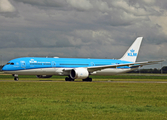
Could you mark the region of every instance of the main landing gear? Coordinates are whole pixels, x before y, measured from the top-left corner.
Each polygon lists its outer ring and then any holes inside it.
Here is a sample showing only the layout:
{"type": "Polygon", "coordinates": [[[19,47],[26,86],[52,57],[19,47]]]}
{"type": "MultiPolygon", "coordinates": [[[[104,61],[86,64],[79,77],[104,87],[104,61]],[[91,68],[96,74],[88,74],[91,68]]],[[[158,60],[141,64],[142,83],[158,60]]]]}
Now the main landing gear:
{"type": "MultiPolygon", "coordinates": [[[[69,75],[69,77],[67,77],[66,76],[65,81],[74,81],[76,79],[72,79],[69,75]]],[[[89,78],[89,77],[85,79],[82,79],[82,81],[91,82],[92,80],[92,78],[89,78]]]]}
{"type": "Polygon", "coordinates": [[[90,77],[87,78],[82,80],[83,81],[91,82],[92,80],[92,78],[88,78],[90,77]]]}
{"type": "Polygon", "coordinates": [[[13,76],[15,81],[18,81],[19,79],[17,74],[13,74],[12,76],[13,76]]]}
{"type": "Polygon", "coordinates": [[[70,77],[67,77],[66,76],[65,81],[74,81],[74,79],[73,79],[69,76],[70,77]]]}

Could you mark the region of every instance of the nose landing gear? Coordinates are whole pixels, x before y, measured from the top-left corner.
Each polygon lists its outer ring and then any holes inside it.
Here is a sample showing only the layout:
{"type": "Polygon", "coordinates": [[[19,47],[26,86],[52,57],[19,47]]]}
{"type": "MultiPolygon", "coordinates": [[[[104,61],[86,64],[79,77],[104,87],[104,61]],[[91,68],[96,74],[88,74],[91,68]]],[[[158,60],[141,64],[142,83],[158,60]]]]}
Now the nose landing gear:
{"type": "Polygon", "coordinates": [[[13,74],[12,76],[13,76],[15,81],[18,81],[19,79],[17,74],[13,74]]]}
{"type": "Polygon", "coordinates": [[[14,80],[17,81],[20,79],[17,77],[15,77],[14,80]]]}

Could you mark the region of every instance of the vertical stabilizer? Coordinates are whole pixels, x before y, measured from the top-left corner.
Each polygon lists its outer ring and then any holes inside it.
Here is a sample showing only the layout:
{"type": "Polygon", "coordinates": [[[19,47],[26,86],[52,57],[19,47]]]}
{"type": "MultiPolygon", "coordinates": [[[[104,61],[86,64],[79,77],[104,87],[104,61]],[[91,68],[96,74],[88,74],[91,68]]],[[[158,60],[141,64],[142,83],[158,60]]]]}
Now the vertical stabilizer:
{"type": "Polygon", "coordinates": [[[120,60],[128,61],[132,62],[136,62],[136,61],[140,47],[143,37],[138,37],[131,46],[120,60]]]}

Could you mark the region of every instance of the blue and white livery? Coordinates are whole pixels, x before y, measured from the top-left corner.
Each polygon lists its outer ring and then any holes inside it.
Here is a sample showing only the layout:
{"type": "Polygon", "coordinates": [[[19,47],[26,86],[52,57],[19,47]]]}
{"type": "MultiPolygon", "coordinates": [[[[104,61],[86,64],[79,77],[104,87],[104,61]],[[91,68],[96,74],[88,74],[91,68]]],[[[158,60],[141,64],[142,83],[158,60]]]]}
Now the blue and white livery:
{"type": "Polygon", "coordinates": [[[143,37],[138,37],[135,41],[127,51],[122,58],[117,60],[113,59],[88,59],[68,58],[47,58],[31,57],[27,57],[14,59],[8,62],[2,69],[4,73],[11,74],[14,76],[14,80],[18,81],[18,75],[35,75],[40,78],[48,78],[53,76],[54,75],[69,76],[64,79],[67,81],[73,81],[76,79],[81,79],[84,81],[92,81],[92,79],[88,77],[91,75],[111,75],[115,74],[124,73],[137,69],[142,66],[145,65],[155,64],[159,62],[162,62],[163,60],[158,61],[154,61],[136,62],[136,61],[139,51],[143,37]]]}

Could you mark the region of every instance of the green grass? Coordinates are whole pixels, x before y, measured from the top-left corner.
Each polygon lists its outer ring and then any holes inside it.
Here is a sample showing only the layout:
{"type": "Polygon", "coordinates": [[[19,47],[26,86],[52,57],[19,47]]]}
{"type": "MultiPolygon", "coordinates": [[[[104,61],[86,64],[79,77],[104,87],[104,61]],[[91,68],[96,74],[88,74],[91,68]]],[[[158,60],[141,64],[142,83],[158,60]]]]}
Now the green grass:
{"type": "MultiPolygon", "coordinates": [[[[140,81],[167,81],[167,75],[163,74],[162,75],[160,74],[139,74],[141,75],[137,74],[120,74],[120,75],[104,76],[90,76],[93,80],[94,81],[116,81],[114,80],[119,81],[129,81],[133,80],[134,81],[138,81],[140,78],[140,81]]],[[[38,78],[34,75],[19,75],[19,80],[33,80],[37,81],[42,80],[59,80],[64,81],[66,76],[53,76],[50,78],[38,78]]],[[[0,74],[0,80],[12,80],[14,79],[12,75],[0,74]]],[[[81,81],[80,79],[79,81],[81,81]]]]}
{"type": "Polygon", "coordinates": [[[89,82],[0,82],[0,119],[5,120],[13,120],[17,119],[24,120],[54,120],[52,119],[61,120],[85,120],[89,119],[100,120],[104,119],[108,120],[112,119],[131,120],[137,119],[142,120],[167,120],[167,84],[149,83],[121,83],[89,82]]]}

